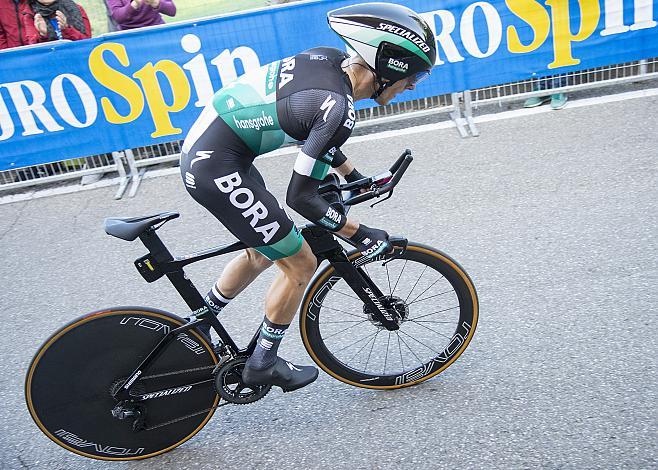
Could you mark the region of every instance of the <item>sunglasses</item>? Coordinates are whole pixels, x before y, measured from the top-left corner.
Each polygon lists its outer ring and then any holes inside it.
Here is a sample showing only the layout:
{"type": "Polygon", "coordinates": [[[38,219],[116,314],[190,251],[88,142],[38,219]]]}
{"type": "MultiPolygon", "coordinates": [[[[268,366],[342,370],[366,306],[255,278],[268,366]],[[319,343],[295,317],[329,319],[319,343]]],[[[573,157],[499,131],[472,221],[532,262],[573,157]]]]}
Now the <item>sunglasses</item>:
{"type": "Polygon", "coordinates": [[[423,72],[419,72],[412,76],[408,78],[408,84],[411,85],[415,85],[423,81],[429,77],[431,72],[429,71],[421,71],[423,72]]]}

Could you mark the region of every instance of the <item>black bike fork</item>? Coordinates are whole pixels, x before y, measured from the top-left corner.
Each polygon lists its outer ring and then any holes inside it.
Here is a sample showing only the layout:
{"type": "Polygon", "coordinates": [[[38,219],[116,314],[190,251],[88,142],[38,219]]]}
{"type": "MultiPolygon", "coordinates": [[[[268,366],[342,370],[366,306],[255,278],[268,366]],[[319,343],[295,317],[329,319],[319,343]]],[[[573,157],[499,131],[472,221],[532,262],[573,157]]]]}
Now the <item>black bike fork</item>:
{"type": "MultiPolygon", "coordinates": [[[[396,318],[392,314],[380,300],[384,295],[361,266],[357,267],[347,258],[343,249],[333,235],[322,229],[308,226],[301,232],[318,258],[325,258],[343,278],[363,303],[369,306],[375,319],[390,331],[400,329],[396,318]]],[[[391,237],[390,240],[394,248],[394,252],[398,255],[406,249],[407,239],[391,237]]]]}
{"type": "Polygon", "coordinates": [[[369,305],[374,317],[388,330],[397,330],[399,327],[397,320],[387,308],[379,301],[384,295],[377,286],[376,286],[362,267],[356,267],[343,255],[344,260],[331,260],[330,262],[338,274],[340,274],[346,282],[365,305],[369,305]]]}

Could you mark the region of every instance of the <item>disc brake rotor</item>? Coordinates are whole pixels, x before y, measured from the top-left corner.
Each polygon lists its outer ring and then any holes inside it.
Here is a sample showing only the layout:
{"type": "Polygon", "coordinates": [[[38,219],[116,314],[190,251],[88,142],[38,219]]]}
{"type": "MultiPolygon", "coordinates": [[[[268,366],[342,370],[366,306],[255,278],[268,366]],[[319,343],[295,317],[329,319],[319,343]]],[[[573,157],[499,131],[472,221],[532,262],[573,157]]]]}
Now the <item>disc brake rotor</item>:
{"type": "MultiPolygon", "coordinates": [[[[400,325],[408,318],[409,312],[409,307],[403,299],[395,296],[384,296],[378,299],[380,303],[384,306],[389,313],[391,313],[396,320],[397,324],[400,325]]],[[[372,324],[378,327],[382,327],[382,323],[377,319],[378,311],[377,313],[368,305],[364,303],[363,310],[364,312],[372,324]]]]}

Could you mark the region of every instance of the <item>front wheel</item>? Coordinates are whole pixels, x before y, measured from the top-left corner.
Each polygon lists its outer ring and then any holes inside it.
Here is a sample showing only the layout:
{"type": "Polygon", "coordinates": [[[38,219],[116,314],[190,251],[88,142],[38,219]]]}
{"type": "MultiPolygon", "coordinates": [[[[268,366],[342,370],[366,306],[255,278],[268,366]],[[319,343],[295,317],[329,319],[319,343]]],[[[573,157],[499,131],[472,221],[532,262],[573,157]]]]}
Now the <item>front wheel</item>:
{"type": "Polygon", "coordinates": [[[27,406],[32,417],[41,431],[57,444],[79,455],[102,460],[130,460],[147,458],[170,450],[184,442],[198,432],[212,416],[219,401],[212,378],[212,371],[218,360],[213,350],[203,337],[192,330],[180,333],[168,343],[154,362],[132,386],[130,405],[138,414],[118,420],[115,408],[119,404],[113,395],[166,334],[185,323],[183,319],[167,312],[141,307],[122,307],[92,313],[76,319],[53,334],[38,351],[28,369],[25,387],[27,406]]]}
{"type": "Polygon", "coordinates": [[[398,318],[399,329],[391,331],[385,329],[330,264],[319,271],[309,285],[302,303],[300,318],[301,335],[308,353],[323,370],[338,380],[359,387],[377,389],[394,389],[414,385],[437,375],[451,365],[464,351],[473,337],[478,319],[478,299],[474,285],[464,270],[452,259],[438,250],[421,244],[409,243],[405,252],[391,260],[389,255],[367,260],[356,251],[347,256],[354,265],[360,266],[384,295],[377,300],[398,318]]]}

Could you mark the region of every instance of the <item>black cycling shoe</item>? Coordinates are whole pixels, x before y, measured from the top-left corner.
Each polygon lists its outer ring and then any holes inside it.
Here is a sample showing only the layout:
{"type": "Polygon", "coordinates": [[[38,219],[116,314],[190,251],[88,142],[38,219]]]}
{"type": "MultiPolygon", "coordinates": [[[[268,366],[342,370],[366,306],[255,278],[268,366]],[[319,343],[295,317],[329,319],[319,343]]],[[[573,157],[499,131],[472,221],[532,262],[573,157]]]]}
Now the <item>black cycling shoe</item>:
{"type": "Polygon", "coordinates": [[[315,381],[319,374],[318,369],[312,366],[303,366],[295,365],[277,356],[276,363],[265,369],[256,369],[249,366],[249,362],[246,363],[242,373],[243,382],[248,385],[272,385],[280,387],[285,392],[293,391],[303,387],[315,381]]]}

